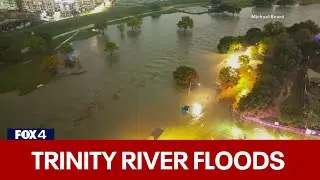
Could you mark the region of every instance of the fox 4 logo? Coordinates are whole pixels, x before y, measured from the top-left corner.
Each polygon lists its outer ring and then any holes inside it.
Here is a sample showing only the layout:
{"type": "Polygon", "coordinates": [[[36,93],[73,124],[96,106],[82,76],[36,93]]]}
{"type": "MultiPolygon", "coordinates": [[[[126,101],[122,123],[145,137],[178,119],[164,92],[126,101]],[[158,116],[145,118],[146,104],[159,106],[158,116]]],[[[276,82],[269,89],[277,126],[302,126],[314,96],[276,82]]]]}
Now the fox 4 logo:
{"type": "Polygon", "coordinates": [[[15,139],[17,140],[23,138],[21,139],[30,140],[34,140],[41,139],[45,140],[47,138],[46,134],[46,130],[15,130],[15,139]]]}

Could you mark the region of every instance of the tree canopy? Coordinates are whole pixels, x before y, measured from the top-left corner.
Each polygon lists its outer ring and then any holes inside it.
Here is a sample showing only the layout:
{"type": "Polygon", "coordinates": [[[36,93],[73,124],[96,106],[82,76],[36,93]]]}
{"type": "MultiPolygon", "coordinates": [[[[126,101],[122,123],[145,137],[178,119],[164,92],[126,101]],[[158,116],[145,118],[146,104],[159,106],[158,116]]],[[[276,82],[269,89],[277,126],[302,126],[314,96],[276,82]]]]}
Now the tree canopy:
{"type": "Polygon", "coordinates": [[[173,77],[177,84],[182,85],[189,85],[191,83],[197,83],[195,82],[199,81],[199,76],[197,72],[194,68],[186,66],[179,66],[173,73],[173,77]]]}
{"type": "Polygon", "coordinates": [[[188,28],[191,29],[194,27],[194,22],[192,18],[189,17],[191,16],[183,16],[179,22],[177,24],[178,28],[183,30],[184,32],[185,33],[188,28]]]}
{"type": "Polygon", "coordinates": [[[49,56],[41,62],[41,67],[43,71],[54,72],[56,72],[58,67],[58,66],[63,64],[63,62],[59,57],[57,54],[53,54],[49,56]]]}
{"type": "MultiPolygon", "coordinates": [[[[225,53],[231,50],[236,45],[245,46],[252,45],[251,52],[257,55],[261,58],[262,64],[258,65],[256,71],[258,74],[256,82],[251,90],[247,95],[240,98],[238,104],[238,110],[241,112],[255,110],[261,110],[270,106],[274,99],[278,94],[284,82],[286,75],[301,66],[303,58],[303,55],[309,55],[313,53],[318,45],[316,42],[312,41],[312,36],[319,32],[319,27],[312,21],[308,21],[304,22],[298,23],[290,27],[285,27],[281,22],[267,23],[261,31],[259,28],[252,28],[248,30],[245,36],[241,36],[235,37],[229,36],[221,38],[219,43],[218,48],[221,53],[225,53]]],[[[240,69],[223,68],[219,73],[219,79],[223,88],[227,88],[231,86],[235,86],[236,82],[240,82],[242,77],[241,74],[242,68],[246,67],[250,61],[250,57],[242,54],[238,59],[241,66],[240,69]],[[236,75],[235,77],[237,71],[240,75],[240,81],[236,75]]]]}
{"type": "Polygon", "coordinates": [[[223,3],[220,1],[216,1],[218,2],[212,3],[213,5],[212,4],[212,9],[208,10],[211,12],[216,13],[229,13],[234,14],[232,15],[238,14],[240,13],[242,9],[236,6],[227,4],[228,3],[223,3]]]}
{"type": "Polygon", "coordinates": [[[265,7],[273,5],[271,4],[276,0],[254,0],[252,1],[253,5],[254,5],[258,7],[265,7]]]}
{"type": "Polygon", "coordinates": [[[240,36],[238,37],[226,36],[222,38],[221,38],[217,47],[220,53],[227,53],[231,51],[235,51],[239,50],[242,46],[241,46],[244,42],[244,37],[240,36]]]}
{"type": "Polygon", "coordinates": [[[219,71],[219,75],[220,85],[223,89],[226,89],[234,86],[238,83],[239,79],[240,79],[239,74],[237,70],[233,69],[230,67],[224,67],[219,71]]]}
{"type": "Polygon", "coordinates": [[[286,29],[283,23],[278,21],[274,22],[275,23],[271,22],[264,25],[263,30],[266,36],[275,36],[280,34],[286,32],[286,29]]]}
{"type": "Polygon", "coordinates": [[[125,25],[122,23],[121,23],[117,25],[117,27],[121,34],[122,33],[123,33],[125,29],[125,25]]]}
{"type": "Polygon", "coordinates": [[[292,26],[287,29],[288,33],[290,33],[292,35],[298,31],[299,30],[303,29],[307,29],[312,33],[310,34],[315,35],[319,33],[320,32],[320,28],[318,26],[314,21],[310,20],[307,21],[298,23],[296,23],[292,26]]]}
{"type": "Polygon", "coordinates": [[[307,42],[312,40],[313,37],[311,32],[307,29],[300,29],[294,33],[293,38],[295,42],[299,45],[301,45],[307,42]]]}
{"type": "Polygon", "coordinates": [[[59,52],[63,54],[67,54],[73,52],[74,51],[73,47],[69,44],[64,44],[66,45],[62,45],[58,50],[59,52]]]}
{"type": "Polygon", "coordinates": [[[105,50],[106,52],[110,52],[110,55],[112,55],[114,51],[119,49],[119,47],[116,43],[112,42],[107,42],[105,46],[105,50]]]}
{"type": "Polygon", "coordinates": [[[276,3],[281,6],[288,5],[293,5],[297,3],[296,0],[280,0],[276,3]]]}
{"type": "Polygon", "coordinates": [[[132,28],[132,31],[138,28],[140,28],[140,27],[142,23],[141,19],[138,17],[132,17],[128,19],[126,23],[127,26],[132,28]]]}
{"type": "Polygon", "coordinates": [[[101,23],[103,22],[94,24],[94,29],[95,29],[100,33],[104,34],[105,27],[106,28],[108,27],[104,24],[106,23],[101,23]]]}
{"type": "Polygon", "coordinates": [[[42,53],[48,50],[48,44],[46,40],[40,36],[36,35],[32,35],[28,37],[27,36],[26,43],[25,41],[26,46],[30,48],[30,50],[36,53],[42,53]]]}
{"type": "Polygon", "coordinates": [[[264,34],[261,29],[257,28],[252,28],[248,30],[245,36],[245,40],[247,45],[255,45],[264,38],[264,34]]]}

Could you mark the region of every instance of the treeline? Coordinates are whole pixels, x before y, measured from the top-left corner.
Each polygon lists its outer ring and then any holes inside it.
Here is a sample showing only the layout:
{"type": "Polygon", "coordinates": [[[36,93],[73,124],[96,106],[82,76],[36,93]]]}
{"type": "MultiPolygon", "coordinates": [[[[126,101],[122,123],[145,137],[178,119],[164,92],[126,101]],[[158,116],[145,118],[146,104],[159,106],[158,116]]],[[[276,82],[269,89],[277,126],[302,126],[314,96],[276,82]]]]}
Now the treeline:
{"type": "Polygon", "coordinates": [[[220,0],[213,0],[211,1],[212,7],[210,10],[209,8],[209,12],[214,13],[230,13],[234,15],[235,14],[239,14],[241,12],[241,8],[238,7],[233,5],[230,5],[226,3],[224,3],[220,0]]]}
{"type": "Polygon", "coordinates": [[[271,6],[271,5],[276,3],[277,4],[282,6],[283,5],[293,5],[297,3],[297,0],[253,0],[252,2],[254,6],[259,7],[266,7],[271,6]]]}
{"type": "MultiPolygon", "coordinates": [[[[43,53],[47,53],[52,51],[52,37],[50,34],[42,32],[30,32],[26,31],[24,35],[24,39],[21,39],[21,43],[23,44],[27,47],[29,47],[28,51],[32,53],[43,54],[43,53]]],[[[13,63],[24,60],[24,53],[20,51],[22,51],[22,50],[15,48],[13,44],[12,45],[8,38],[4,37],[0,38],[0,62],[3,63],[7,64],[9,63],[13,63]]]]}
{"type": "Polygon", "coordinates": [[[309,20],[309,21],[298,23],[290,27],[286,27],[280,22],[269,23],[264,26],[263,29],[255,28],[248,30],[245,36],[233,37],[229,36],[221,39],[218,48],[221,53],[235,50],[242,46],[254,45],[252,49],[252,54],[264,62],[258,66],[258,79],[254,87],[250,93],[239,101],[238,108],[239,112],[263,109],[263,108],[267,108],[279,92],[284,82],[284,78],[289,72],[297,67],[302,63],[303,55],[312,52],[316,48],[320,46],[319,43],[312,41],[312,37],[320,31],[319,27],[313,21],[309,20]]]}

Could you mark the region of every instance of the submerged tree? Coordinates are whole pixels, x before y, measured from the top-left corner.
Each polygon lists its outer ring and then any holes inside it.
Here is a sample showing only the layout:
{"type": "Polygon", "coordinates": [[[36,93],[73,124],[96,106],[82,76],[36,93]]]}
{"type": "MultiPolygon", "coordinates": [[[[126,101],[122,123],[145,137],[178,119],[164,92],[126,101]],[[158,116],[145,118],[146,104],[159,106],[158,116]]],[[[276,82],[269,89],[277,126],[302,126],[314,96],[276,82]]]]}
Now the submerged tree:
{"type": "Polygon", "coordinates": [[[104,23],[97,23],[95,24],[94,25],[94,29],[95,29],[100,33],[104,34],[104,31],[106,27],[104,23]]]}
{"type": "Polygon", "coordinates": [[[127,26],[132,28],[132,31],[136,29],[141,27],[142,22],[140,18],[136,16],[137,17],[132,17],[127,20],[126,24],[127,26]]]}
{"type": "Polygon", "coordinates": [[[194,27],[194,23],[193,19],[188,16],[183,16],[179,22],[177,24],[178,28],[183,30],[183,31],[185,35],[186,31],[188,28],[191,29],[194,27]]]}
{"type": "Polygon", "coordinates": [[[227,53],[231,51],[235,51],[239,50],[242,46],[243,41],[244,43],[244,38],[240,36],[238,37],[226,36],[222,38],[221,38],[217,47],[220,53],[227,53]]]}
{"type": "Polygon", "coordinates": [[[288,5],[292,5],[296,4],[296,0],[279,0],[277,3],[278,5],[283,6],[288,5]]]}
{"type": "Polygon", "coordinates": [[[122,23],[120,24],[118,24],[117,27],[121,34],[123,33],[125,29],[125,25],[122,23]]]}
{"type": "Polygon", "coordinates": [[[116,43],[112,42],[107,42],[105,46],[105,49],[103,49],[107,52],[110,52],[111,57],[112,56],[114,51],[119,49],[119,47],[116,43]]]}
{"type": "Polygon", "coordinates": [[[195,83],[199,80],[199,76],[196,70],[193,68],[186,66],[179,66],[173,73],[173,77],[175,80],[177,84],[182,85],[189,85],[191,83],[195,83]]]}
{"type": "Polygon", "coordinates": [[[252,1],[253,5],[254,5],[258,7],[262,7],[271,6],[272,4],[275,0],[254,0],[252,1]]]}

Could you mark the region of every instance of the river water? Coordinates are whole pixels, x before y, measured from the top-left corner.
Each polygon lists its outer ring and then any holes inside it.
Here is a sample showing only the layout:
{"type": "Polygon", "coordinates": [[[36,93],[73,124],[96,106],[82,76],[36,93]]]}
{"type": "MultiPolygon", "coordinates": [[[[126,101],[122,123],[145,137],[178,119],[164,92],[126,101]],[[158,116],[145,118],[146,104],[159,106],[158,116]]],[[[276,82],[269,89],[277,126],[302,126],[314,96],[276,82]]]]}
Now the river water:
{"type": "Polygon", "coordinates": [[[6,127],[51,127],[56,129],[56,138],[61,139],[143,139],[149,136],[152,130],[158,127],[166,128],[175,126],[184,122],[185,118],[180,112],[181,106],[195,102],[201,103],[205,109],[206,119],[213,126],[226,121],[230,121],[230,114],[227,105],[215,103],[216,93],[215,87],[217,66],[224,57],[216,53],[216,47],[220,38],[227,35],[237,35],[244,34],[250,27],[261,27],[270,20],[256,19],[251,19],[251,14],[264,15],[273,14],[286,16],[282,21],[287,25],[311,19],[320,25],[320,5],[311,5],[309,6],[287,7],[283,8],[277,7],[261,9],[255,8],[246,8],[237,16],[212,16],[207,14],[190,16],[194,19],[195,25],[193,30],[185,36],[178,34],[176,24],[183,14],[178,13],[174,14],[164,15],[156,19],[149,17],[144,18],[141,33],[125,33],[122,37],[116,27],[110,25],[106,32],[107,37],[100,35],[85,40],[73,42],[73,46],[80,56],[82,66],[88,70],[86,74],[64,77],[40,88],[34,92],[21,97],[13,93],[0,94],[0,116],[1,138],[5,138],[6,127]],[[175,86],[171,74],[178,65],[186,65],[196,68],[200,75],[201,83],[200,87],[194,87],[189,96],[187,90],[182,90],[175,86]],[[107,38],[115,42],[120,46],[120,50],[113,56],[103,51],[104,45],[107,38]]]}

